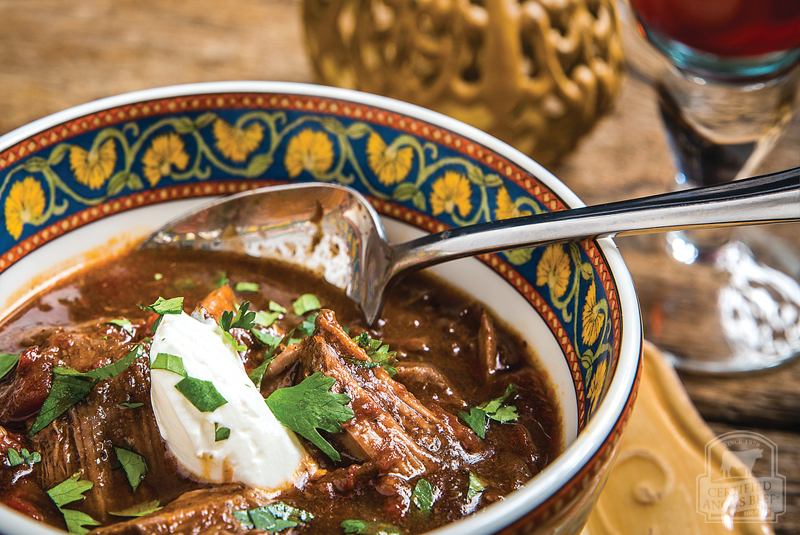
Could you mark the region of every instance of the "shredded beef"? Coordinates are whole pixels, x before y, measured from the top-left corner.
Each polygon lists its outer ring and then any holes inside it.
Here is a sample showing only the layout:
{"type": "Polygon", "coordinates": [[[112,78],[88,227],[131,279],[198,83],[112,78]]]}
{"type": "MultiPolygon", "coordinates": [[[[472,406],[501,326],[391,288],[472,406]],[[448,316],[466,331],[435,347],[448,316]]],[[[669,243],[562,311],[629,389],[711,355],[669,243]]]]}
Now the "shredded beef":
{"type": "Polygon", "coordinates": [[[407,480],[420,476],[452,459],[465,457],[479,450],[481,445],[472,431],[458,422],[457,418],[436,406],[426,407],[399,382],[392,379],[388,372],[380,366],[368,367],[360,363],[370,363],[371,359],[344,331],[336,321],[333,311],[323,309],[317,317],[315,333],[304,341],[300,361],[302,378],[319,371],[337,380],[331,391],[346,393],[351,399],[351,406],[355,414],[354,418],[343,424],[344,437],[339,440],[351,456],[376,463],[381,473],[407,480]]]}

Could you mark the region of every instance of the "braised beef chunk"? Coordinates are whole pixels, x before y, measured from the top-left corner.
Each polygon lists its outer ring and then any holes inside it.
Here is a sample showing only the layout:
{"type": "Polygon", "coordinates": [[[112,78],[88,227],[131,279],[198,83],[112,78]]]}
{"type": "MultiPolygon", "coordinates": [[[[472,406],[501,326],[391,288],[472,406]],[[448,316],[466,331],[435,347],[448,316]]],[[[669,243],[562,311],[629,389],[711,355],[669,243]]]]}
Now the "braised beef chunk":
{"type": "Polygon", "coordinates": [[[142,330],[144,322],[139,321],[130,325],[127,330],[111,323],[103,322],[93,322],[70,328],[39,329],[34,333],[28,333],[27,337],[37,341],[39,345],[32,345],[22,352],[15,370],[4,381],[0,382],[0,425],[20,423],[37,413],[44,402],[50,390],[52,379],[52,371],[56,366],[69,367],[82,372],[111,363],[108,356],[113,353],[115,347],[132,341],[142,330]]]}
{"type": "Polygon", "coordinates": [[[181,533],[192,534],[238,534],[253,533],[253,531],[234,518],[233,512],[259,507],[274,501],[274,494],[258,489],[247,489],[237,485],[227,485],[219,487],[209,488],[187,492],[160,510],[140,518],[136,518],[97,529],[91,533],[98,535],[134,535],[175,533],[178,525],[181,533]]]}
{"type": "MultiPolygon", "coordinates": [[[[88,395],[43,429],[28,438],[29,448],[41,454],[41,462],[35,464],[41,489],[49,489],[76,473],[80,473],[82,479],[94,482],[94,488],[76,508],[104,523],[112,519],[107,512],[123,510],[143,501],[157,499],[168,502],[185,490],[185,483],[173,462],[167,455],[150,406],[148,358],[143,355],[119,376],[98,382],[88,395]],[[124,472],[117,464],[115,447],[128,449],[147,459],[149,469],[159,475],[160,481],[151,485],[146,478],[134,494],[124,472]],[[136,408],[128,408],[122,404],[143,404],[136,408]]],[[[76,329],[55,329],[40,346],[30,348],[23,356],[36,355],[32,362],[41,363],[42,375],[46,375],[48,389],[37,400],[36,412],[47,395],[55,366],[67,367],[83,372],[110,364],[127,355],[147,332],[141,328],[145,323],[138,322],[127,330],[112,324],[101,322],[76,329]]],[[[13,382],[29,380],[28,368],[18,368],[13,382]]],[[[2,423],[14,423],[13,418],[2,423]]]]}
{"type": "Polygon", "coordinates": [[[355,417],[343,424],[346,439],[340,440],[352,456],[375,462],[383,474],[390,474],[405,479],[421,476],[448,460],[479,448],[474,433],[444,411],[426,407],[400,383],[392,379],[382,366],[364,366],[372,361],[338,324],[332,311],[324,310],[317,315],[315,333],[305,340],[301,354],[301,374],[304,378],[318,371],[337,380],[331,391],[346,393],[350,398],[355,417]]]}

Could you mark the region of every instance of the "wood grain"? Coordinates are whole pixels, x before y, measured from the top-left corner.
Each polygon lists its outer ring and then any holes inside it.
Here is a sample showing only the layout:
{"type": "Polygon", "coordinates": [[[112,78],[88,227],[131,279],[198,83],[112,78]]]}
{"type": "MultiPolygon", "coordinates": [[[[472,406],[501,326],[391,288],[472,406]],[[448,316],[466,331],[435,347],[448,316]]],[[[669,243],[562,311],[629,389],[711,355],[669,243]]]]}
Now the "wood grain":
{"type": "MultiPolygon", "coordinates": [[[[312,82],[313,78],[303,44],[299,0],[171,0],[88,0],[69,2],[56,0],[0,1],[0,134],[67,107],[129,91],[190,82],[243,79],[312,82]]],[[[576,151],[551,169],[589,205],[661,192],[672,188],[673,172],[659,121],[654,93],[641,77],[628,76],[613,108],[580,143],[576,151]]],[[[684,375],[682,379],[697,407],[716,432],[748,428],[764,434],[780,444],[780,469],[790,483],[789,510],[775,526],[778,534],[800,533],[800,392],[800,361],[771,371],[735,378],[703,378],[684,375]]],[[[671,276],[655,259],[660,243],[634,237],[617,240],[643,302],[659,292],[668,291],[671,276]]],[[[759,171],[772,171],[800,165],[800,121],[795,119],[787,136],[777,146],[759,171]]],[[[673,335],[677,343],[704,343],[702,326],[689,321],[673,335]]],[[[800,251],[800,233],[797,225],[784,225],[769,231],[777,233],[795,250],[800,251]]]]}

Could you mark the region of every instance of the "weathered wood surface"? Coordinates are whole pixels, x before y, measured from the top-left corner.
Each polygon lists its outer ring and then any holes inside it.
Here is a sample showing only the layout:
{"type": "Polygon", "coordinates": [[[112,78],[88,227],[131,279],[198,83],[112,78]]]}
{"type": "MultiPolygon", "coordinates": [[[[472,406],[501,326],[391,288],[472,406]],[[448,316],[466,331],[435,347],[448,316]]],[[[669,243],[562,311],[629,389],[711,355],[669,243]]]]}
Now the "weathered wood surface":
{"type": "MultiPolygon", "coordinates": [[[[299,0],[172,0],[87,0],[69,3],[55,0],[0,0],[0,134],[33,120],[74,105],[128,91],[188,82],[249,79],[312,82],[313,78],[303,45],[299,0]]],[[[612,112],[601,120],[573,154],[552,170],[589,204],[663,192],[671,187],[672,173],[652,90],[637,77],[629,76],[612,112]]],[[[750,429],[764,434],[780,445],[779,470],[789,481],[788,511],[775,526],[778,533],[800,533],[800,362],[794,362],[775,370],[739,378],[702,378],[683,376],[685,387],[703,415],[718,434],[733,429],[750,429]]],[[[643,298],[656,288],[658,268],[638,237],[617,240],[643,298]]],[[[771,171],[800,165],[800,121],[794,120],[790,130],[759,171],[771,171]]],[[[775,230],[800,251],[798,225],[784,225],[775,230]]],[[[698,330],[690,321],[682,329],[686,334],[698,330]]]]}

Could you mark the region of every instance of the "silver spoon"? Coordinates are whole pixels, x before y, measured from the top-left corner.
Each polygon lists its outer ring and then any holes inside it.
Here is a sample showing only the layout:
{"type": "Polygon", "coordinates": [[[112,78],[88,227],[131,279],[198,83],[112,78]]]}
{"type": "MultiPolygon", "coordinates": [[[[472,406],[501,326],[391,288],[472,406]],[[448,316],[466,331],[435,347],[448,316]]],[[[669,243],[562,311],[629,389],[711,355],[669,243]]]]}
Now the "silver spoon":
{"type": "Polygon", "coordinates": [[[143,248],[171,246],[242,252],[255,256],[279,258],[322,271],[328,281],[346,290],[346,295],[360,307],[367,321],[372,324],[382,309],[386,289],[408,272],[451,260],[481,254],[566,241],[691,229],[796,221],[800,220],[800,168],[723,184],[604,204],[497,221],[456,228],[399,244],[389,244],[378,215],[365,198],[350,188],[332,184],[300,183],[256,189],[216,200],[174,220],[152,235],[142,244],[143,248]]]}

